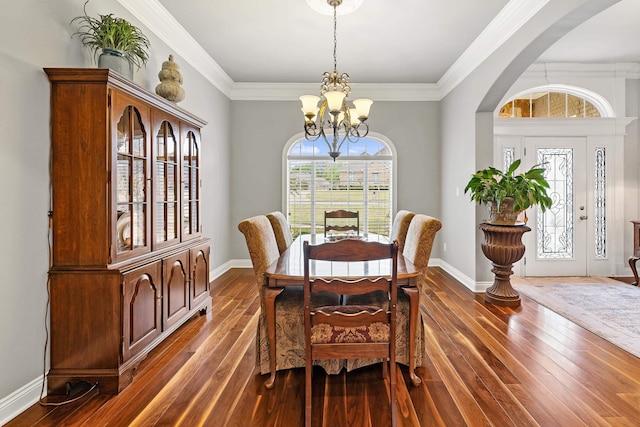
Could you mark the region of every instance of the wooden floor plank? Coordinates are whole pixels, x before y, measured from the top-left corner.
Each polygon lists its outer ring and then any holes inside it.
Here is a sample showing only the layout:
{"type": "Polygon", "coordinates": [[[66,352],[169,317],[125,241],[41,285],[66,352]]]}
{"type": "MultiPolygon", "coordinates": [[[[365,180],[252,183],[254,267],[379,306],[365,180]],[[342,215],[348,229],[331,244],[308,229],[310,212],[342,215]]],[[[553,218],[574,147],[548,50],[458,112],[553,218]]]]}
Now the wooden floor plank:
{"type": "MultiPolygon", "coordinates": [[[[423,381],[418,387],[411,384],[407,367],[399,364],[397,386],[398,427],[443,426],[638,426],[640,418],[640,359],[615,346],[524,296],[520,307],[512,308],[486,304],[482,294],[474,294],[441,269],[436,267],[429,270],[420,305],[425,329],[426,353],[417,372],[423,381]]],[[[255,364],[255,333],[261,304],[252,269],[231,269],[211,283],[212,309],[206,315],[189,320],[149,354],[139,367],[132,383],[117,396],[92,393],[74,403],[55,408],[33,405],[6,426],[161,426],[170,425],[242,427],[251,426],[300,427],[304,416],[304,368],[279,371],[274,388],[267,390],[255,364]]],[[[387,383],[378,364],[346,373],[328,376],[319,368],[315,371],[313,387],[313,427],[386,426],[389,412],[387,383]]],[[[61,400],[64,396],[51,396],[44,400],[61,400]]]]}

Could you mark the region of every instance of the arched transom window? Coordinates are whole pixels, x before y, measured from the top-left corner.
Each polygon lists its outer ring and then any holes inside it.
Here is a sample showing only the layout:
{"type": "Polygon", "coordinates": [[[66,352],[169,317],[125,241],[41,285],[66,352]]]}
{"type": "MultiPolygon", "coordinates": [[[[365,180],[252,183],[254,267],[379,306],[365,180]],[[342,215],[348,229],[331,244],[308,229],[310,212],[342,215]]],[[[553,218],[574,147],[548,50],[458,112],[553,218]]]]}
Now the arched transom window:
{"type": "Polygon", "coordinates": [[[565,85],[549,85],[530,89],[513,97],[501,107],[498,114],[498,118],[597,118],[614,116],[609,103],[598,95],[584,89],[565,85]]]}
{"type": "Polygon", "coordinates": [[[288,218],[294,235],[322,233],[324,225],[324,212],[341,209],[360,212],[360,233],[373,233],[388,235],[390,227],[393,202],[393,152],[389,144],[375,137],[361,138],[357,143],[344,144],[340,155],[335,161],[330,157],[325,143],[321,140],[311,142],[301,138],[294,141],[287,152],[286,161],[286,189],[288,218]]]}

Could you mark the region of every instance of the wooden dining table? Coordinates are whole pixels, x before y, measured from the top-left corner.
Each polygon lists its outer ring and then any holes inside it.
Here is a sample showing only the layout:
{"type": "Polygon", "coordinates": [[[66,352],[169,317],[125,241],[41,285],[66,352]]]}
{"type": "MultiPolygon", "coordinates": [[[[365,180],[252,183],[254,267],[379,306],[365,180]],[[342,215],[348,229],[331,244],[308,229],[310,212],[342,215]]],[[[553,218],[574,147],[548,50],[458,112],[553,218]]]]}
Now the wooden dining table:
{"type": "MultiPolygon", "coordinates": [[[[325,236],[321,234],[311,235],[307,234],[298,236],[288,248],[265,270],[265,276],[268,282],[265,291],[265,304],[267,323],[270,345],[270,365],[271,374],[265,383],[267,388],[271,388],[275,380],[276,365],[275,336],[275,299],[287,286],[302,286],[304,281],[304,260],[303,245],[306,240],[313,245],[344,238],[353,238],[388,243],[387,237],[376,234],[368,233],[363,235],[325,236]]],[[[337,261],[323,261],[313,260],[310,265],[310,276],[314,278],[323,277],[337,277],[346,278],[391,276],[391,264],[388,260],[347,262],[337,261]]],[[[415,337],[419,306],[419,291],[417,287],[417,278],[421,271],[399,253],[397,267],[397,284],[410,297],[410,329],[409,333],[410,349],[410,374],[413,384],[417,385],[422,381],[415,373],[415,337]]]]}

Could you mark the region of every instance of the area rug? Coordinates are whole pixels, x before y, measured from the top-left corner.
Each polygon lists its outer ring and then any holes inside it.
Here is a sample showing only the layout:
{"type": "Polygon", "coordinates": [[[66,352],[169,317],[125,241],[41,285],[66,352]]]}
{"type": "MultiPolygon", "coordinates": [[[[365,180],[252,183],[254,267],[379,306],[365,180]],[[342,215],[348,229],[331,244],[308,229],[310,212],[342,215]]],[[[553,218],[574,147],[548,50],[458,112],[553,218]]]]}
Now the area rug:
{"type": "Polygon", "coordinates": [[[533,300],[628,352],[640,358],[640,288],[613,279],[601,277],[524,278],[512,277],[511,281],[514,289],[533,300]]]}

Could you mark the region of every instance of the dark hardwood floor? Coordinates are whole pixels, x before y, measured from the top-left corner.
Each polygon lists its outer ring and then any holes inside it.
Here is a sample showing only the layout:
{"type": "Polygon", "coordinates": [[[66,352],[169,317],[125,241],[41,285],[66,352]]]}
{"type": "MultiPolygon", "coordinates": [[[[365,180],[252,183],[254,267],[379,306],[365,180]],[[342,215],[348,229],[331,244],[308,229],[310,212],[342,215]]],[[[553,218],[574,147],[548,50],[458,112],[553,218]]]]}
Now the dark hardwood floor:
{"type": "MultiPolygon", "coordinates": [[[[427,334],[427,351],[418,372],[424,382],[416,388],[409,383],[407,367],[401,366],[398,387],[398,426],[640,426],[640,360],[523,296],[521,307],[514,309],[484,304],[483,295],[474,295],[440,268],[430,268],[430,283],[421,303],[427,334]]],[[[102,395],[96,390],[74,403],[57,407],[34,405],[6,425],[11,426],[260,426],[297,427],[303,425],[304,369],[279,371],[274,389],[266,390],[255,368],[255,334],[259,305],[252,269],[233,269],[214,281],[212,286],[213,308],[208,315],[192,319],[152,352],[141,365],[132,384],[117,396],[102,395]]],[[[388,403],[380,366],[373,366],[344,375],[326,376],[319,370],[314,376],[314,426],[387,426],[388,403]]],[[[60,396],[49,396],[48,401],[60,400],[60,396]]]]}

